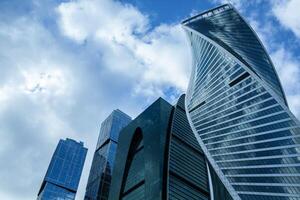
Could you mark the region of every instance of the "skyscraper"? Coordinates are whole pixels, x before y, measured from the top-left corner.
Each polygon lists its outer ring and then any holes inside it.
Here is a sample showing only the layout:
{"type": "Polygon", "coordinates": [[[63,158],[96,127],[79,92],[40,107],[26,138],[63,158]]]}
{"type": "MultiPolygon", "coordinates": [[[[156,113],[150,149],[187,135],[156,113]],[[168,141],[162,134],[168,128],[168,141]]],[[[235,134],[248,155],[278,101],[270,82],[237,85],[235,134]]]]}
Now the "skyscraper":
{"type": "MultiPolygon", "coordinates": [[[[211,197],[208,174],[210,165],[206,162],[206,158],[190,128],[185,112],[184,101],[184,94],[174,107],[161,98],[160,98],[151,105],[130,123],[121,131],[119,141],[113,173],[111,189],[109,200],[123,199],[121,200],[144,199],[150,199],[163,200],[170,199],[207,200],[211,197]]],[[[218,199],[229,196],[227,191],[217,176],[210,176],[218,189],[213,195],[218,199]]]]}
{"type": "Polygon", "coordinates": [[[227,189],[233,199],[278,200],[300,199],[300,123],[290,111],[278,77],[271,60],[256,34],[249,25],[241,16],[233,6],[227,4],[205,12],[190,18],[182,22],[191,44],[193,59],[193,68],[186,98],[186,107],[188,119],[193,131],[213,170],[218,176],[227,189]]]}
{"type": "Polygon", "coordinates": [[[119,134],[122,128],[128,124],[132,120],[129,116],[117,109],[112,112],[102,123],[97,145],[94,155],[91,168],[87,185],[86,189],[85,200],[104,200],[108,199],[109,192],[110,188],[111,180],[112,167],[114,166],[115,155],[118,141],[119,134]]]}
{"type": "Polygon", "coordinates": [[[87,148],[84,147],[82,142],[77,142],[71,139],[64,140],[60,140],[57,146],[52,158],[45,177],[43,181],[40,189],[38,195],[38,200],[74,200],[76,194],[82,171],[87,151],[87,148]]]}

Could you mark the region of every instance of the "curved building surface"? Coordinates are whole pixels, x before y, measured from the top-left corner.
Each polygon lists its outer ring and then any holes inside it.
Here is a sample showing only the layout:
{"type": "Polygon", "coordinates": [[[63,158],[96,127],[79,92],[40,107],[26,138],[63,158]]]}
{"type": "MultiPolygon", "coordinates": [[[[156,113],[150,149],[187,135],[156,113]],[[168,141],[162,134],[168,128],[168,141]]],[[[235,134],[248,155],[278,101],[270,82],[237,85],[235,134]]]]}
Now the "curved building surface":
{"type": "Polygon", "coordinates": [[[184,94],[179,99],[177,104],[173,106],[161,98],[156,101],[151,105],[123,129],[120,135],[115,164],[113,170],[111,190],[109,197],[110,200],[146,200],[176,200],[180,199],[195,200],[210,200],[212,195],[217,199],[228,200],[232,200],[229,194],[215,173],[210,174],[211,168],[208,164],[204,154],[199,145],[189,125],[185,112],[184,99],[184,94]],[[211,188],[215,188],[211,194],[211,188]]]}
{"type": "Polygon", "coordinates": [[[193,61],[192,75],[186,97],[186,110],[189,122],[196,137],[213,170],[218,176],[227,189],[233,199],[278,200],[289,200],[300,199],[300,123],[289,110],[283,90],[273,65],[265,49],[257,36],[250,26],[230,4],[226,4],[183,21],[182,24],[189,38],[192,51],[193,61]]]}

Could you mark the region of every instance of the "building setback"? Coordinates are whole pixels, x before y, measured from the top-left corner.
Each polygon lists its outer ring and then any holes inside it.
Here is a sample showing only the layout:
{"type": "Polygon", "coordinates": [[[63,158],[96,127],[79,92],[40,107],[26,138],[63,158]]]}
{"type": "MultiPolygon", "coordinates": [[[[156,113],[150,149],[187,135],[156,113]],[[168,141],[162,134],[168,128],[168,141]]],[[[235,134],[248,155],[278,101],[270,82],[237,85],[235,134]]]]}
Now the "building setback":
{"type": "Polygon", "coordinates": [[[117,146],[119,134],[121,129],[125,126],[131,121],[130,117],[121,111],[117,109],[115,110],[102,122],[98,140],[91,167],[85,195],[85,200],[104,200],[108,199],[110,189],[112,170],[114,163],[117,146]]]}
{"type": "MultiPolygon", "coordinates": [[[[187,199],[191,200],[195,199],[210,199],[210,194],[208,174],[208,165],[204,155],[188,123],[185,112],[183,95],[174,107],[161,98],[158,99],[121,131],[116,157],[112,180],[111,191],[109,197],[110,200],[122,199],[126,200],[137,199],[187,199]]],[[[219,189],[214,196],[222,195],[226,198],[227,192],[216,175],[213,181],[218,185],[219,189]]]]}
{"type": "Polygon", "coordinates": [[[283,200],[300,199],[300,153],[300,123],[290,111],[278,77],[270,58],[256,34],[232,5],[226,4],[190,18],[181,23],[190,41],[193,58],[192,73],[186,97],[186,107],[188,119],[195,136],[211,166],[212,171],[219,177],[233,199],[258,200],[283,200]]]}
{"type": "Polygon", "coordinates": [[[67,138],[66,140],[60,140],[53,155],[49,166],[47,172],[43,181],[40,189],[38,193],[38,200],[51,200],[55,199],[70,200],[74,200],[76,194],[82,171],[85,159],[87,152],[87,148],[84,147],[82,142],[77,142],[71,139],[67,138]]]}

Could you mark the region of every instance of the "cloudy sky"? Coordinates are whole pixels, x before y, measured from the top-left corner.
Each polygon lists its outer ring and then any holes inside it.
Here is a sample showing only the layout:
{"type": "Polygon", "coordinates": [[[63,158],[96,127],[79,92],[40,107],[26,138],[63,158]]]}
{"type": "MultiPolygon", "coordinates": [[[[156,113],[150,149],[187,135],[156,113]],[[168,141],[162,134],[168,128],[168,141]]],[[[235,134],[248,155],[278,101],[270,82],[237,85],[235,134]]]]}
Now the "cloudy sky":
{"type": "MultiPolygon", "coordinates": [[[[179,24],[182,19],[220,4],[221,0],[71,0],[0,0],[0,134],[1,138],[0,153],[0,200],[30,200],[35,199],[52,154],[59,139],[69,137],[84,142],[89,149],[78,193],[77,198],[82,200],[101,121],[114,109],[118,108],[134,117],[160,96],[172,102],[186,89],[190,71],[190,54],[187,41],[179,24]]],[[[269,52],[281,79],[292,112],[300,119],[300,23],[299,0],[252,0],[231,0],[257,32],[269,52]]]]}

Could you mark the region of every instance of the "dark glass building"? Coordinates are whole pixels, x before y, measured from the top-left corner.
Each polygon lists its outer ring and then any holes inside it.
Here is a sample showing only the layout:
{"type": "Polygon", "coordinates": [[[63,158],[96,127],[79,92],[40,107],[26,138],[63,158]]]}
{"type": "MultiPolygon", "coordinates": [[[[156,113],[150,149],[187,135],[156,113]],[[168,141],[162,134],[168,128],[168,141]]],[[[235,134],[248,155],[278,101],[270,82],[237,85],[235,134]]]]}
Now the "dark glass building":
{"type": "Polygon", "coordinates": [[[60,140],[57,146],[52,158],[45,177],[43,181],[40,189],[38,195],[38,200],[74,200],[76,194],[82,171],[85,159],[87,152],[87,148],[84,147],[82,142],[77,142],[71,139],[67,139],[65,140],[60,140]]]}
{"type": "Polygon", "coordinates": [[[186,99],[187,116],[194,134],[211,166],[212,170],[220,179],[233,199],[258,200],[295,200],[300,198],[300,123],[290,111],[279,79],[269,56],[256,34],[250,26],[232,5],[226,4],[190,18],[182,22],[183,27],[190,41],[193,59],[193,67],[186,99]]]}
{"type": "Polygon", "coordinates": [[[85,194],[85,200],[107,200],[108,198],[110,187],[111,182],[112,168],[114,164],[115,157],[118,140],[119,134],[122,128],[128,124],[132,120],[129,116],[117,109],[115,110],[102,122],[100,131],[97,146],[94,155],[85,194]]]}
{"type": "Polygon", "coordinates": [[[189,125],[185,112],[184,99],[184,94],[174,107],[164,100],[160,98],[156,101],[124,128],[122,130],[120,134],[112,180],[111,191],[109,197],[110,200],[115,200],[119,199],[126,200],[136,200],[153,199],[158,200],[173,199],[206,200],[211,199],[211,194],[220,199],[231,199],[228,193],[217,176],[210,175],[210,166],[207,162],[205,156],[198,143],[189,125]],[[212,180],[218,188],[213,195],[210,193],[210,189],[212,180]]]}

